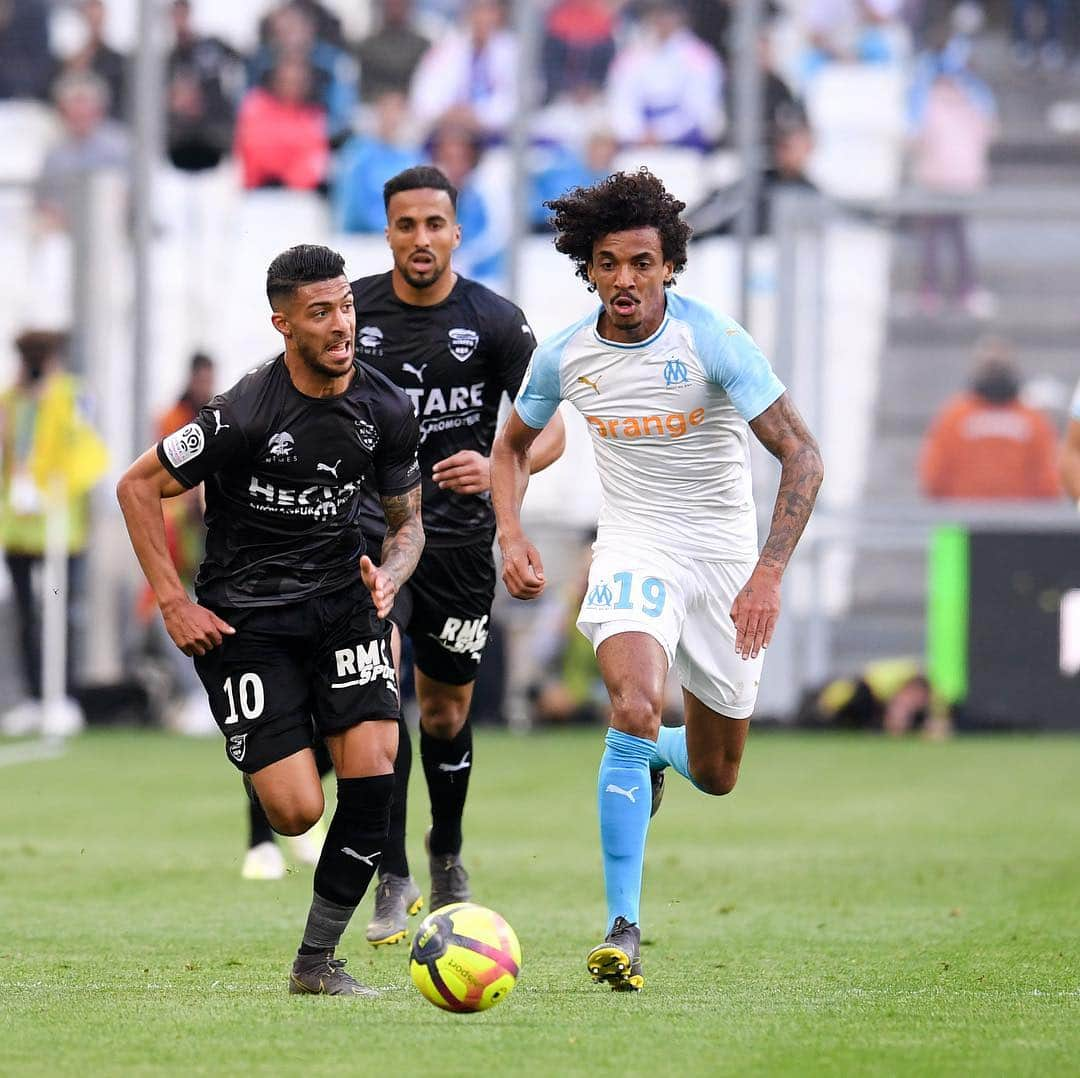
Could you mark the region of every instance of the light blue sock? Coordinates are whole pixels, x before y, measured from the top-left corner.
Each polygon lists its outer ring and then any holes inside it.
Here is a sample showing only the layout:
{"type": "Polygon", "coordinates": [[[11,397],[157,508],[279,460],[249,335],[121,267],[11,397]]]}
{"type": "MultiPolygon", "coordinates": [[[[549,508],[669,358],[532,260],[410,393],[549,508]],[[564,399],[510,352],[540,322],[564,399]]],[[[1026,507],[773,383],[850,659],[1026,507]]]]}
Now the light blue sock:
{"type": "Polygon", "coordinates": [[[598,801],[609,930],[619,915],[631,922],[639,923],[639,909],[645,844],[650,819],[651,799],[649,764],[655,750],[655,742],[609,728],[605,740],[605,750],[600,763],[598,785],[598,801]]]}
{"type": "MultiPolygon", "coordinates": [[[[675,727],[660,727],[654,758],[659,761],[661,766],[671,766],[677,772],[696,786],[690,772],[685,726],[675,727]]],[[[654,762],[653,767],[658,766],[654,762]]]]}

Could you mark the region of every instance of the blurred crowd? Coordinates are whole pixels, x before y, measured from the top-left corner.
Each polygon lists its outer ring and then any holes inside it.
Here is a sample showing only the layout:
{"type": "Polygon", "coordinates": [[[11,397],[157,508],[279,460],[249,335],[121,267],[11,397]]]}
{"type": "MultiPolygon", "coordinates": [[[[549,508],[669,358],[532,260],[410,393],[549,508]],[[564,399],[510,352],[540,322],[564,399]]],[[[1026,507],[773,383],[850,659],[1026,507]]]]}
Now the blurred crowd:
{"type": "MultiPolygon", "coordinates": [[[[313,0],[268,3],[258,27],[256,46],[246,54],[200,28],[198,4],[177,0],[165,5],[169,24],[165,96],[167,158],[177,172],[193,175],[231,164],[245,190],[274,187],[321,192],[330,202],[337,231],[380,232],[384,225],[380,185],[403,166],[425,160],[438,165],[461,190],[462,269],[476,277],[498,280],[512,213],[504,152],[524,95],[534,106],[528,126],[529,222],[537,231],[546,228],[545,199],[608,174],[626,151],[672,149],[706,157],[731,140],[734,90],[731,69],[735,7],[733,0],[553,0],[535,5],[540,39],[537,68],[521,73],[520,42],[504,0],[369,0],[368,33],[351,41],[330,5],[313,0]]],[[[48,155],[38,187],[39,210],[52,222],[64,221],[67,177],[90,168],[124,168],[131,151],[132,60],[111,46],[105,0],[50,5],[41,0],[6,0],[0,7],[0,99],[29,97],[54,103],[64,134],[48,155]]],[[[806,169],[814,145],[801,95],[823,68],[833,62],[904,63],[935,22],[932,5],[916,0],[811,0],[798,4],[767,1],[759,54],[763,77],[766,192],[783,183],[808,184],[806,169]],[[780,63],[771,43],[776,26],[794,28],[801,44],[780,63]]],[[[695,211],[702,236],[729,228],[737,191],[720,189],[695,211]]],[[[926,86],[919,124],[936,112],[935,94],[926,86]]],[[[960,50],[953,48],[944,67],[955,77],[960,50]]],[[[767,230],[767,199],[763,199],[760,228],[767,230]]]]}
{"type": "MultiPolygon", "coordinates": [[[[706,158],[731,143],[735,90],[732,70],[735,0],[547,0],[534,6],[540,40],[536,67],[522,72],[521,43],[506,0],[365,0],[367,33],[351,40],[331,4],[313,0],[267,2],[252,49],[245,53],[200,28],[198,3],[174,0],[163,6],[168,22],[165,99],[165,154],[177,173],[194,176],[229,165],[243,189],[280,188],[319,192],[329,200],[337,232],[380,232],[384,225],[380,185],[407,164],[430,160],[458,186],[464,238],[460,268],[473,276],[498,281],[513,213],[505,147],[528,99],[528,221],[539,232],[546,228],[545,198],[604,176],[634,151],[676,150],[706,158]]],[[[973,193],[986,183],[988,151],[996,129],[994,96],[972,70],[972,36],[981,26],[982,8],[969,0],[802,0],[763,0],[764,25],[758,47],[763,93],[763,190],[757,228],[767,233],[769,197],[779,185],[811,186],[814,135],[802,100],[813,82],[831,63],[903,65],[909,79],[910,178],[928,192],[973,193]]],[[[63,134],[49,152],[38,184],[38,206],[45,221],[63,223],[68,178],[91,168],[125,168],[131,152],[132,60],[109,44],[109,14],[104,0],[5,0],[0,6],[0,99],[33,98],[54,104],[63,134]]],[[[930,311],[955,298],[977,316],[988,309],[958,214],[924,221],[923,305],[930,311]]],[[[1080,19],[1064,0],[1013,0],[1011,30],[1017,62],[1057,65],[1071,58],[1080,19]]],[[[699,238],[729,230],[741,195],[729,178],[690,211],[699,238]]]]}

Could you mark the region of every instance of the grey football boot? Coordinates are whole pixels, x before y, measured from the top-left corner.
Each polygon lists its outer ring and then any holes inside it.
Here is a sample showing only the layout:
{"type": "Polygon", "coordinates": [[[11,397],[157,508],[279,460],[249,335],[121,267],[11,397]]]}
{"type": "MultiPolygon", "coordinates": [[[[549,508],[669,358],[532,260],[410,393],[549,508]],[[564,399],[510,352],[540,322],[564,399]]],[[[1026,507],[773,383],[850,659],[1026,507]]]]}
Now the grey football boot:
{"type": "Polygon", "coordinates": [[[468,876],[461,862],[459,854],[435,855],[430,851],[430,839],[431,829],[425,834],[425,848],[428,854],[431,880],[430,910],[433,911],[450,904],[469,901],[472,897],[468,876]]]}
{"type": "Polygon", "coordinates": [[[388,873],[379,877],[375,893],[375,903],[372,917],[367,926],[366,940],[376,947],[398,943],[406,936],[409,916],[417,914],[423,906],[422,894],[411,876],[404,877],[388,873]]]}
{"type": "Polygon", "coordinates": [[[362,985],[343,970],[347,960],[335,958],[333,950],[307,955],[297,955],[289,976],[289,993],[373,998],[380,995],[375,989],[362,985]]]}

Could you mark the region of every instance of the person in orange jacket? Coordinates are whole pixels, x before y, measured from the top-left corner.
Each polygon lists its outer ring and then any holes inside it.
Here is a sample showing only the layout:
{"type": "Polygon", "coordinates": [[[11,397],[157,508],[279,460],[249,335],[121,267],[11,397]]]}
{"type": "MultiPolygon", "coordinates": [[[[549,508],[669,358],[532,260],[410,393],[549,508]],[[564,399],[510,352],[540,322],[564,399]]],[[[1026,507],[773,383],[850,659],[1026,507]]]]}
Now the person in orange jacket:
{"type": "Polygon", "coordinates": [[[1053,499],[1061,496],[1057,459],[1057,438],[1054,428],[1043,413],[1019,401],[1019,382],[1009,343],[999,339],[988,339],[979,344],[977,364],[968,390],[947,400],[925,436],[920,461],[920,485],[926,497],[941,499],[1053,499]]]}

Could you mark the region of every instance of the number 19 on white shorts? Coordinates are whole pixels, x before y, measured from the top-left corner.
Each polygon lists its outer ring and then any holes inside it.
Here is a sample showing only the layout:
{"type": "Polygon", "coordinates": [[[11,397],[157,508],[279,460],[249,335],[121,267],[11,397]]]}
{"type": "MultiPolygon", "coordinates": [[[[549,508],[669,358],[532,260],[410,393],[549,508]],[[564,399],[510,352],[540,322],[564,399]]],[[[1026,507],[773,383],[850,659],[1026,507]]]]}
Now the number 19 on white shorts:
{"type": "Polygon", "coordinates": [[[577,621],[578,628],[596,649],[607,638],[624,632],[640,632],[654,637],[665,651],[669,666],[675,668],[680,683],[711,709],[731,718],[748,718],[753,712],[764,655],[745,660],[735,653],[735,629],[730,617],[731,606],[753,570],[753,561],[712,562],[692,560],[641,545],[619,544],[618,549],[598,542],[594,550],[588,584],[577,621]]]}

